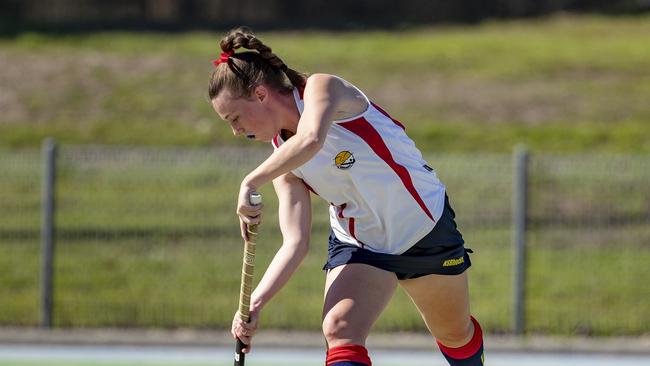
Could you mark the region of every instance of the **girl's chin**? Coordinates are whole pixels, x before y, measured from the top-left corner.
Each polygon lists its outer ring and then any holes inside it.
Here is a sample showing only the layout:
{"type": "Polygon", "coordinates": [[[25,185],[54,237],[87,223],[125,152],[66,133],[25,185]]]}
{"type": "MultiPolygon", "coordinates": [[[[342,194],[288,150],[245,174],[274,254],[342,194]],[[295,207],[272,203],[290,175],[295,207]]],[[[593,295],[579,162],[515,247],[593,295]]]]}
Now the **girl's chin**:
{"type": "Polygon", "coordinates": [[[272,139],[270,138],[266,138],[262,136],[256,135],[247,135],[246,138],[251,141],[270,142],[271,142],[272,139]]]}

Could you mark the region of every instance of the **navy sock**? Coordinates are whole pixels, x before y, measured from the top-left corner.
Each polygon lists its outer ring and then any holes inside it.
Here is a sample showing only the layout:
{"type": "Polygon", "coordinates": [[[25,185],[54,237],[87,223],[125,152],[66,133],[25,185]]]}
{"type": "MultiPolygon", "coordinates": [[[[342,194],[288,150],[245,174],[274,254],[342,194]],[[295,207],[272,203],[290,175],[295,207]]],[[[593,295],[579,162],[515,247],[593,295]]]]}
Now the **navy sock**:
{"type": "Polygon", "coordinates": [[[484,361],[483,346],[481,345],[479,349],[476,353],[472,355],[468,358],[462,359],[456,359],[449,356],[443,352],[443,356],[444,356],[451,366],[484,366],[484,361]]]}

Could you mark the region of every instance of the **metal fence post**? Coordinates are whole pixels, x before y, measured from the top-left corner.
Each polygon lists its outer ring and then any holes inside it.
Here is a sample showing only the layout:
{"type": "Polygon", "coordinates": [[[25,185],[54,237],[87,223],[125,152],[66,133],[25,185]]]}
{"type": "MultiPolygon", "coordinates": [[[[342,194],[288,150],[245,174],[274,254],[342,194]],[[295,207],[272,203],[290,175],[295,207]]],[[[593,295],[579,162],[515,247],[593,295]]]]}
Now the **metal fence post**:
{"type": "Polygon", "coordinates": [[[42,149],[43,164],[42,209],[41,236],[41,276],[40,323],[41,328],[52,328],[53,301],[53,271],[55,228],[54,222],[55,214],[55,200],[56,160],[57,150],[56,143],[53,138],[48,138],[43,142],[42,149]]]}
{"type": "Polygon", "coordinates": [[[526,232],[528,197],[528,185],[529,153],[524,145],[519,145],[515,147],[513,156],[514,160],[514,169],[513,182],[514,194],[512,203],[513,247],[514,251],[513,274],[513,317],[512,322],[514,334],[521,335],[525,332],[525,293],[526,271],[526,232]]]}

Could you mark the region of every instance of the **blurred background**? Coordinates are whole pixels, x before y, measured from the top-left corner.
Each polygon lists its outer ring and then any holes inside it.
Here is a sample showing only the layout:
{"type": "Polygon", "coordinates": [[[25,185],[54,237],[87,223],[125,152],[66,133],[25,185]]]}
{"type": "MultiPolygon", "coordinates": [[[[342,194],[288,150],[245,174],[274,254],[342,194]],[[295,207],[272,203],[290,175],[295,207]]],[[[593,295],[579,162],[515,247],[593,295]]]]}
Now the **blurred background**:
{"type": "MultiPolygon", "coordinates": [[[[230,27],[246,23],[292,68],[308,73],[329,72],[351,81],[402,123],[447,187],[468,247],[475,251],[470,272],[473,311],[489,334],[602,337],[650,334],[650,36],[650,1],[644,0],[340,1],[74,0],[0,0],[0,327],[228,329],[238,300],[242,245],[234,212],[239,181],[271,152],[270,146],[237,140],[210,107],[206,92],[213,59],[219,56],[218,42],[230,27]]],[[[267,306],[261,325],[267,329],[319,331],[328,227],[327,205],[315,198],[312,251],[288,286],[267,306]]],[[[267,210],[258,248],[257,280],[281,243],[275,196],[270,186],[262,189],[267,210]]],[[[425,332],[424,324],[406,296],[400,291],[379,321],[375,330],[425,332]]]]}

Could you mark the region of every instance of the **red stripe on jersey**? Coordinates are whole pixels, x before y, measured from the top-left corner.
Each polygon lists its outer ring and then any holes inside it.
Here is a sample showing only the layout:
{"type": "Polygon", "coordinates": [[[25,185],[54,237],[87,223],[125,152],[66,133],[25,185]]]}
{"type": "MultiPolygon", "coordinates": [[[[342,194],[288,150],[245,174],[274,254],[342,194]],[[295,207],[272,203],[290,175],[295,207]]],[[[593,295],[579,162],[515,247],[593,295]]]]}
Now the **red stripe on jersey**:
{"type": "MultiPolygon", "coordinates": [[[[351,236],[360,243],[363,248],[364,244],[360,242],[359,241],[356,237],[355,232],[355,221],[354,217],[349,217],[348,220],[348,230],[351,236]]],[[[339,208],[338,215],[339,218],[344,219],[346,218],[343,213],[343,210],[347,207],[347,203],[343,203],[342,205],[336,207],[338,207],[339,208]]]]}
{"type": "Polygon", "coordinates": [[[315,194],[319,196],[319,194],[307,183],[302,179],[301,180],[308,190],[315,194]]]}
{"type": "Polygon", "coordinates": [[[343,215],[343,211],[347,205],[348,204],[344,203],[343,204],[339,206],[339,210],[338,214],[339,218],[344,219],[345,217],[343,215]]]}
{"type": "Polygon", "coordinates": [[[302,100],[304,99],[304,87],[298,87],[298,90],[301,101],[302,100]]]}
{"type": "Polygon", "coordinates": [[[278,135],[275,135],[272,141],[272,142],[275,147],[275,148],[279,148],[278,137],[278,135]]]}
{"type": "Polygon", "coordinates": [[[350,217],[348,221],[348,227],[350,234],[354,239],[358,241],[355,234],[355,219],[352,217],[350,217]]]}
{"type": "Polygon", "coordinates": [[[392,156],[387,146],[379,133],[365,118],[361,117],[352,121],[339,123],[339,125],[354,133],[363,139],[379,157],[391,167],[401,180],[405,187],[430,219],[435,222],[435,220],[415,188],[414,184],[408,171],[405,167],[397,163],[392,156]]]}
{"type": "Polygon", "coordinates": [[[388,113],[375,103],[371,102],[372,107],[373,106],[380,112],[385,116],[393,121],[393,122],[404,130],[405,130],[405,127],[399,120],[395,119],[388,114],[388,113]]]}

